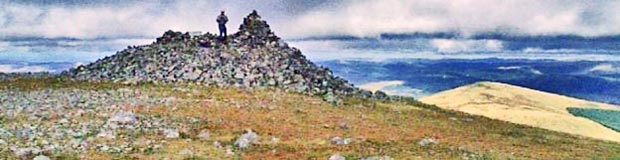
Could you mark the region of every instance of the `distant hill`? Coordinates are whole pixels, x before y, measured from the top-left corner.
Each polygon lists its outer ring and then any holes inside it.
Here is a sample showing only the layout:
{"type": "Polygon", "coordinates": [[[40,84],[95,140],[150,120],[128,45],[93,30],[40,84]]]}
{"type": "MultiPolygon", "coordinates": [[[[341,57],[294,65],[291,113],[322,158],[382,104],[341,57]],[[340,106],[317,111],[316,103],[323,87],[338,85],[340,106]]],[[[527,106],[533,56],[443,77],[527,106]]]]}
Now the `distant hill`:
{"type": "Polygon", "coordinates": [[[481,82],[442,92],[420,99],[423,102],[436,105],[442,108],[460,111],[476,115],[484,116],[495,119],[542,128],[599,139],[620,142],[620,133],[588,119],[574,116],[568,112],[567,108],[571,107],[584,108],[592,108],[614,110],[620,110],[620,107],[607,104],[588,101],[554,94],[506,84],[491,82],[481,82]]]}

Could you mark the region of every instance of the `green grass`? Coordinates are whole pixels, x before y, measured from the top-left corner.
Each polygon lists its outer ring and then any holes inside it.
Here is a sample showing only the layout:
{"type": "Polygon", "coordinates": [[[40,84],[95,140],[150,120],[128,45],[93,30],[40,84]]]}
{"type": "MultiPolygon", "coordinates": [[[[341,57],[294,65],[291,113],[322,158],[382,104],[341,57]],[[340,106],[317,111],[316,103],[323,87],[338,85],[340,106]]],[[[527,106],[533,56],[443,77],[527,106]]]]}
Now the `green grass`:
{"type": "Polygon", "coordinates": [[[585,108],[568,108],[568,111],[572,114],[576,116],[587,118],[592,120],[603,125],[616,131],[620,132],[620,111],[612,110],[597,109],[585,108]]]}

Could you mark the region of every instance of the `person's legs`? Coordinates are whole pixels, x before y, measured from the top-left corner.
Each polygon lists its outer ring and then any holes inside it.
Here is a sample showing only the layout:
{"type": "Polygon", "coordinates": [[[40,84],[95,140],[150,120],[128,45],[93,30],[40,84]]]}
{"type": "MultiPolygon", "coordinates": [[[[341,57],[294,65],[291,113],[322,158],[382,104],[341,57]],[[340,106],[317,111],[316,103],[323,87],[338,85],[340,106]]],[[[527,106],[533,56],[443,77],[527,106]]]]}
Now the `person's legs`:
{"type": "Polygon", "coordinates": [[[226,28],[225,25],[219,25],[219,30],[220,30],[219,34],[220,36],[218,37],[222,38],[225,38],[227,34],[226,32],[226,28]]]}
{"type": "Polygon", "coordinates": [[[221,27],[219,29],[219,36],[221,39],[223,31],[221,27]]]}

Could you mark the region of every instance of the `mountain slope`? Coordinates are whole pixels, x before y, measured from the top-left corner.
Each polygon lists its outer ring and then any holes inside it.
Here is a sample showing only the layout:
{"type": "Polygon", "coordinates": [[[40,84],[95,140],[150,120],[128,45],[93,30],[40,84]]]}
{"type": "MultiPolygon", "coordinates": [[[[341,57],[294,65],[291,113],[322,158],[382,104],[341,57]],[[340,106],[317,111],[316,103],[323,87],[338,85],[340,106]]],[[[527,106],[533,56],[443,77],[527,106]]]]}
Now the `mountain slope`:
{"type": "Polygon", "coordinates": [[[420,99],[420,101],[430,104],[434,104],[443,108],[460,111],[476,115],[480,115],[495,119],[557,131],[589,137],[605,140],[620,142],[620,133],[614,131],[588,119],[574,116],[568,112],[567,107],[608,109],[613,110],[620,110],[620,107],[601,103],[587,101],[573,98],[505,84],[490,82],[481,82],[442,92],[420,99]]]}

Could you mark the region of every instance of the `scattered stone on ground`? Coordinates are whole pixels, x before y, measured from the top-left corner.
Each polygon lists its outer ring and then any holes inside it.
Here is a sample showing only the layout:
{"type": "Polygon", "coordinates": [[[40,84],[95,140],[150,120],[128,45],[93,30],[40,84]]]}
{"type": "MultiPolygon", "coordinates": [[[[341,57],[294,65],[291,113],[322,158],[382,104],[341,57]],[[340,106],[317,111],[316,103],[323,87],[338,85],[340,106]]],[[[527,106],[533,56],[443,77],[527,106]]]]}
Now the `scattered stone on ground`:
{"type": "Polygon", "coordinates": [[[146,146],[128,138],[143,134],[155,134],[161,129],[177,126],[183,123],[157,117],[136,114],[130,111],[125,111],[126,106],[140,106],[171,105],[171,101],[165,98],[158,98],[140,90],[128,89],[121,88],[116,90],[100,90],[96,91],[76,89],[45,89],[29,91],[25,91],[8,89],[0,90],[0,134],[0,151],[7,151],[12,152],[14,156],[29,159],[42,153],[83,153],[90,149],[113,153],[131,153],[153,149],[155,145],[164,143],[158,140],[151,140],[146,146]],[[114,139],[114,141],[104,141],[95,143],[95,139],[114,139]]]}

